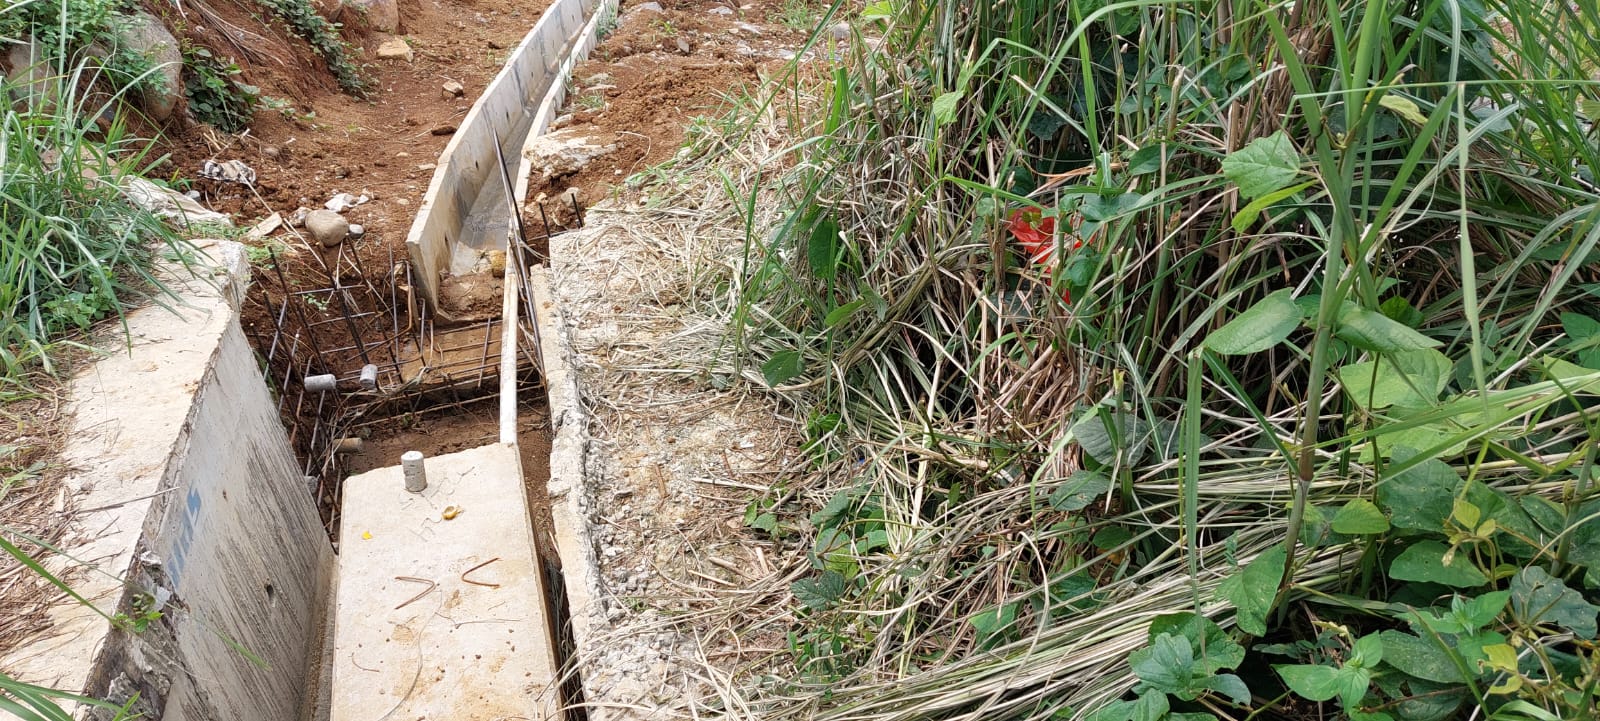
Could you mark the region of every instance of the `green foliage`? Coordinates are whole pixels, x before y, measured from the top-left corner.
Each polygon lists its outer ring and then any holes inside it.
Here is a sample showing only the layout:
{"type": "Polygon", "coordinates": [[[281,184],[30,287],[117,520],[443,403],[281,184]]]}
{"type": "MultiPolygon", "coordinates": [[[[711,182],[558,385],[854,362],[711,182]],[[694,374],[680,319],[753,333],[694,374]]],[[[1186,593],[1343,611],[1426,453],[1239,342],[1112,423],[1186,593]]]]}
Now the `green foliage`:
{"type": "MultiPolygon", "coordinates": [[[[152,288],[160,289],[149,268],[165,252],[181,254],[186,246],[164,224],[122,198],[118,183],[139,168],[145,150],[124,133],[115,97],[101,106],[86,106],[76,88],[90,85],[94,72],[85,64],[63,80],[59,97],[30,109],[19,104],[6,108],[0,119],[0,280],[0,376],[7,391],[21,386],[32,371],[51,371],[50,352],[66,337],[86,331],[92,323],[118,313],[128,298],[148,297],[152,288]],[[103,131],[94,121],[102,116],[118,118],[103,131]]],[[[0,80],[0,93],[11,93],[11,87],[0,80]]]]}
{"type": "Polygon", "coordinates": [[[256,0],[285,23],[294,34],[307,42],[322,58],[344,91],[360,95],[367,89],[367,81],[353,59],[351,50],[340,38],[337,26],[324,18],[318,13],[310,0],[256,0]]]}
{"type": "Polygon", "coordinates": [[[238,78],[240,71],[236,64],[218,59],[206,48],[192,47],[185,49],[185,88],[189,109],[195,118],[228,133],[240,133],[248,127],[260,94],[259,88],[244,83],[238,78]]]}
{"type": "Polygon", "coordinates": [[[115,89],[142,90],[152,79],[153,67],[149,59],[123,45],[117,38],[115,25],[119,14],[137,9],[137,5],[127,0],[35,0],[31,2],[10,4],[0,14],[0,41],[15,41],[31,36],[37,43],[49,68],[58,74],[65,75],[75,66],[87,61],[93,45],[106,53],[106,57],[93,60],[94,67],[103,73],[102,79],[115,89]]]}

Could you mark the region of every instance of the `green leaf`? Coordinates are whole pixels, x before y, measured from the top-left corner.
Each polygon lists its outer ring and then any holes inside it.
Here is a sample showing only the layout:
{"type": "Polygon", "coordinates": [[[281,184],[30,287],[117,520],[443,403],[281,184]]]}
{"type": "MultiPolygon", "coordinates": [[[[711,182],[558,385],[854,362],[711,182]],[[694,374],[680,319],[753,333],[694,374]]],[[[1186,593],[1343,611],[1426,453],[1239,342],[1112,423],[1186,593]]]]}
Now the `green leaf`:
{"type": "Polygon", "coordinates": [[[950,91],[936,97],[932,105],[932,112],[936,126],[941,126],[954,121],[959,104],[964,96],[964,91],[950,91]]]}
{"type": "Polygon", "coordinates": [[[1463,682],[1459,669],[1433,642],[1400,631],[1386,630],[1379,633],[1383,644],[1384,662],[1405,673],[1418,678],[1447,684],[1463,682]]]}
{"type": "Polygon", "coordinates": [[[825,327],[834,328],[838,326],[847,320],[866,304],[866,300],[859,299],[837,307],[828,313],[824,320],[825,327]]]}
{"type": "Polygon", "coordinates": [[[1132,154],[1127,162],[1127,171],[1130,175],[1137,176],[1156,172],[1161,168],[1163,145],[1157,144],[1140,148],[1132,154]]]}
{"type": "Polygon", "coordinates": [[[1506,607],[1510,600],[1512,595],[1511,591],[1496,591],[1483,594],[1477,597],[1466,600],[1462,604],[1461,615],[1471,629],[1475,630],[1487,626],[1495,620],[1506,607]]]}
{"type": "Polygon", "coordinates": [[[1219,693],[1238,704],[1248,704],[1251,698],[1250,691],[1242,679],[1235,674],[1225,673],[1208,677],[1202,685],[1205,689],[1219,693]]]}
{"type": "Polygon", "coordinates": [[[840,228],[837,220],[830,216],[823,216],[812,226],[807,245],[807,258],[813,274],[820,279],[829,280],[836,278],[840,261],[840,228]]]}
{"type": "Polygon", "coordinates": [[[1240,355],[1253,353],[1268,349],[1282,342],[1299,325],[1301,318],[1299,309],[1292,299],[1290,288],[1274,292],[1263,298],[1250,308],[1205,338],[1205,346],[1214,352],[1224,355],[1240,355]]]}
{"type": "Polygon", "coordinates": [[[1134,713],[1134,702],[1123,700],[1115,700],[1085,717],[1083,721],[1131,721],[1134,713]]]}
{"type": "Polygon", "coordinates": [[[1353,645],[1353,653],[1348,664],[1362,668],[1373,668],[1382,660],[1383,652],[1382,640],[1378,634],[1374,633],[1358,638],[1353,645]]]}
{"type": "Polygon", "coordinates": [[[1142,420],[1126,413],[1119,414],[1109,409],[1096,409],[1072,426],[1071,431],[1084,453],[1099,463],[1109,465],[1116,461],[1120,451],[1122,463],[1137,464],[1144,456],[1148,450],[1151,427],[1142,420]],[[1121,432],[1112,433],[1113,429],[1121,432]]]}
{"type": "Polygon", "coordinates": [[[1450,549],[1437,541],[1427,540],[1411,545],[1395,558],[1390,567],[1389,575],[1397,580],[1439,583],[1454,587],[1475,587],[1488,583],[1488,578],[1469,561],[1465,552],[1455,553],[1446,564],[1445,557],[1450,549]]]}
{"type": "MultiPolygon", "coordinates": [[[[1377,487],[1377,503],[1388,512],[1391,524],[1398,528],[1423,531],[1442,532],[1452,511],[1455,495],[1463,482],[1452,467],[1439,460],[1430,458],[1393,477],[1382,480],[1377,487]]],[[[1393,453],[1393,459],[1398,462],[1409,461],[1416,454],[1406,449],[1393,453]]]]}
{"type": "Polygon", "coordinates": [[[1278,665],[1273,668],[1292,691],[1311,701],[1327,701],[1338,695],[1341,687],[1339,669],[1331,666],[1317,665],[1278,665]]]}
{"type": "Polygon", "coordinates": [[[1335,335],[1357,347],[1374,352],[1389,353],[1417,350],[1439,346],[1441,342],[1428,337],[1380,313],[1362,308],[1352,303],[1346,302],[1341,305],[1335,335]]]}
{"type": "Polygon", "coordinates": [[[1075,473],[1050,494],[1049,503],[1054,509],[1062,511],[1074,511],[1079,510],[1093,503],[1096,498],[1106,493],[1111,487],[1110,479],[1097,472],[1082,470],[1075,473]]]}
{"type": "Polygon", "coordinates": [[[1573,516],[1576,524],[1571,533],[1573,541],[1569,550],[1568,559],[1575,563],[1588,567],[1591,571],[1600,570],[1600,499],[1583,504],[1573,516]]]}
{"type": "Polygon", "coordinates": [[[1339,369],[1339,379],[1347,395],[1362,408],[1379,409],[1394,406],[1409,408],[1423,408],[1436,405],[1439,394],[1448,386],[1453,365],[1448,357],[1437,350],[1428,349],[1379,355],[1377,360],[1346,365],[1339,369]]]}
{"type": "Polygon", "coordinates": [[[814,578],[802,578],[791,583],[790,590],[797,600],[812,610],[821,610],[827,608],[844,595],[846,587],[846,578],[841,574],[832,570],[826,570],[814,578]]]}
{"type": "Polygon", "coordinates": [[[1170,708],[1170,704],[1165,694],[1158,691],[1146,691],[1140,695],[1132,705],[1130,721],[1164,721],[1168,715],[1170,708]]]}
{"type": "Polygon", "coordinates": [[[1274,191],[1255,199],[1239,210],[1231,222],[1231,227],[1235,232],[1244,233],[1254,224],[1262,212],[1273,205],[1301,192],[1314,185],[1316,181],[1309,181],[1274,191]]]}
{"type": "Polygon", "coordinates": [[[1103,222],[1129,212],[1138,206],[1143,201],[1143,195],[1136,193],[1126,192],[1116,195],[1092,195],[1085,198],[1080,206],[1080,210],[1086,220],[1094,222],[1103,222]]]}
{"type": "Polygon", "coordinates": [[[1280,130],[1272,135],[1255,140],[1224,158],[1221,168],[1224,175],[1238,186],[1242,196],[1246,198],[1257,198],[1290,185],[1299,173],[1300,157],[1287,134],[1280,130]]]}
{"type": "Polygon", "coordinates": [[[1361,497],[1348,502],[1337,511],[1331,523],[1331,527],[1335,532],[1348,535],[1360,535],[1379,534],[1388,531],[1390,527],[1388,519],[1374,503],[1361,497]]]}
{"type": "Polygon", "coordinates": [[[1235,622],[1241,630],[1255,636],[1266,635],[1266,617],[1275,599],[1286,559],[1286,552],[1283,544],[1278,544],[1259,555],[1244,567],[1227,578],[1218,587],[1218,596],[1236,607],[1235,622]]]}
{"type": "Polygon", "coordinates": [[[746,524],[753,528],[764,531],[769,534],[776,535],[778,526],[776,517],[772,512],[758,514],[746,524]]]}
{"type": "Polygon", "coordinates": [[[778,386],[802,375],[804,362],[802,354],[798,351],[787,350],[774,353],[761,367],[762,376],[769,386],[778,386]]]}
{"type": "Polygon", "coordinates": [[[1403,97],[1392,94],[1385,94],[1379,100],[1379,105],[1393,112],[1401,118],[1419,126],[1428,124],[1428,117],[1422,113],[1416,103],[1403,97]]]}
{"type": "Polygon", "coordinates": [[[1594,639],[1597,634],[1596,616],[1600,608],[1585,601],[1582,595],[1566,586],[1562,580],[1550,575],[1538,566],[1527,566],[1512,579],[1509,586],[1513,614],[1526,626],[1553,624],[1564,628],[1585,639],[1594,639]]]}
{"type": "Polygon", "coordinates": [[[1015,623],[1017,611],[1017,603],[1007,603],[991,607],[978,614],[971,619],[971,623],[977,633],[977,643],[983,647],[988,647],[1004,639],[1005,634],[1015,623]]]}
{"type": "Polygon", "coordinates": [[[1560,314],[1560,320],[1564,331],[1572,341],[1583,341],[1600,336],[1600,321],[1578,313],[1565,312],[1560,314]]]}
{"type": "Polygon", "coordinates": [[[1137,677],[1149,688],[1191,700],[1199,694],[1193,684],[1197,674],[1192,648],[1186,639],[1168,634],[1160,634],[1152,641],[1151,646],[1135,651],[1129,655],[1130,666],[1137,677]]]}
{"type": "Polygon", "coordinates": [[[1244,647],[1235,641],[1219,626],[1208,618],[1191,611],[1158,616],[1150,624],[1148,635],[1152,642],[1158,635],[1167,634],[1185,638],[1191,647],[1199,652],[1199,671],[1204,674],[1211,674],[1223,669],[1235,669],[1245,659],[1246,653],[1244,647]]]}

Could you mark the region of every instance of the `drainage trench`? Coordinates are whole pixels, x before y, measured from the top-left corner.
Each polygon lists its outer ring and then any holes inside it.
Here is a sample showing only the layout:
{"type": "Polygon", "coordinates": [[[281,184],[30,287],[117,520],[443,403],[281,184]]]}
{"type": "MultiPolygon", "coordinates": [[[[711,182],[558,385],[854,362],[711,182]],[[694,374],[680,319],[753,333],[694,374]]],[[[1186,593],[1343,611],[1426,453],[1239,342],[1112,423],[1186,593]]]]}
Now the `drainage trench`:
{"type": "MultiPolygon", "coordinates": [[[[551,217],[582,215],[582,209],[523,204],[527,173],[521,150],[526,138],[543,132],[562,97],[567,73],[592,44],[600,13],[614,10],[615,0],[563,0],[552,5],[470,113],[460,132],[468,133],[475,116],[490,128],[473,137],[457,137],[447,149],[403,251],[396,239],[362,236],[328,249],[307,244],[300,252],[272,254],[251,289],[243,310],[243,323],[254,344],[310,491],[317,500],[325,529],[338,547],[369,537],[340,538],[345,512],[368,499],[346,494],[346,479],[398,466],[402,452],[419,451],[430,458],[506,443],[515,444],[542,585],[545,629],[555,670],[551,685],[565,719],[586,719],[582,676],[574,661],[581,628],[575,625],[562,558],[582,557],[593,549],[559,548],[550,495],[553,430],[544,369],[550,347],[535,298],[546,278],[540,265],[550,245],[551,217]]],[[[340,686],[337,661],[326,651],[322,657],[334,667],[332,685],[340,686]]],[[[568,538],[587,539],[587,529],[567,530],[568,538]]],[[[394,709],[411,701],[417,678],[394,709]]],[[[338,629],[324,643],[332,651],[338,629]]],[[[341,566],[340,575],[363,572],[341,566]]]]}

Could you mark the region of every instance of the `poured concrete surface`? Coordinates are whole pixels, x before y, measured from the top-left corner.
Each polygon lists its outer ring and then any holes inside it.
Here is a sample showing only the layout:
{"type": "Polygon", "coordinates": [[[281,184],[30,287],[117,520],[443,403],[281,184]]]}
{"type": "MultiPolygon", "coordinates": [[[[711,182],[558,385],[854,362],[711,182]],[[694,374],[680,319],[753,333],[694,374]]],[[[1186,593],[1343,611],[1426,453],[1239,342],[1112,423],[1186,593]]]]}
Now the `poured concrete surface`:
{"type": "Polygon", "coordinates": [[[545,592],[524,495],[517,446],[498,444],[426,459],[428,487],[421,495],[406,492],[398,465],[351,477],[346,481],[336,599],[331,721],[423,720],[450,721],[559,718],[555,663],[545,592]],[[445,519],[449,506],[458,510],[453,519],[445,519]]]}
{"type": "Polygon", "coordinates": [[[60,462],[74,471],[66,479],[77,514],[74,535],[62,550],[95,570],[75,569],[56,556],[47,562],[70,575],[74,588],[106,615],[129,612],[135,598],[153,603],[162,615],[139,634],[117,628],[96,610],[64,600],[38,635],[0,663],[0,669],[18,679],[121,703],[138,694],[133,711],[164,720],[292,721],[308,716],[323,608],[333,554],[253,353],[238,323],[237,308],[249,278],[242,245],[200,241],[216,262],[214,279],[169,278],[181,298],[173,310],[150,306],[127,315],[131,347],[98,360],[73,379],[71,389],[73,428],[60,462]]]}

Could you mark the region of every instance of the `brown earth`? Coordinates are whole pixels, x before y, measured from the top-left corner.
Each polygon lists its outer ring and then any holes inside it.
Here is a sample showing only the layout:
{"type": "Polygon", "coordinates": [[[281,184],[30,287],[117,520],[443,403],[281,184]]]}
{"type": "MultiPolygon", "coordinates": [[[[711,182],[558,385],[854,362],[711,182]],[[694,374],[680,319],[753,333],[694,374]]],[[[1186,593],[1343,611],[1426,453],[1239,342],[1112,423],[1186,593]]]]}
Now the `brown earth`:
{"type": "MultiPolygon", "coordinates": [[[[661,12],[639,7],[641,2],[623,3],[617,27],[603,38],[588,60],[575,68],[565,115],[557,119],[556,127],[592,137],[597,144],[616,144],[617,150],[599,157],[575,174],[530,179],[530,206],[542,197],[554,199],[569,188],[577,188],[583,206],[628,194],[627,178],[669,160],[683,147],[689,128],[701,117],[714,118],[725,114],[731,98],[757,87],[761,74],[779,72],[805,40],[808,33],[773,22],[786,8],[806,5],[782,0],[758,0],[740,5],[714,0],[661,0],[661,12]]],[[[573,225],[572,214],[556,203],[546,209],[560,225],[573,225]]]]}

